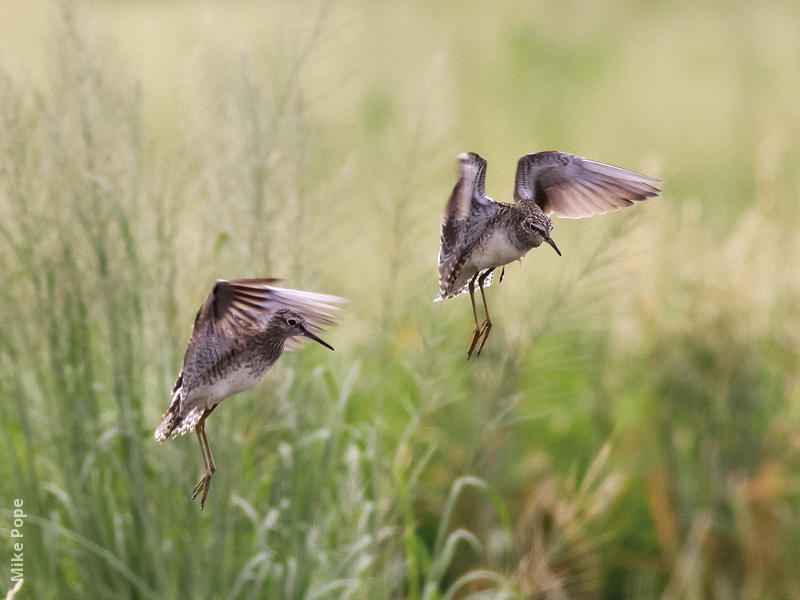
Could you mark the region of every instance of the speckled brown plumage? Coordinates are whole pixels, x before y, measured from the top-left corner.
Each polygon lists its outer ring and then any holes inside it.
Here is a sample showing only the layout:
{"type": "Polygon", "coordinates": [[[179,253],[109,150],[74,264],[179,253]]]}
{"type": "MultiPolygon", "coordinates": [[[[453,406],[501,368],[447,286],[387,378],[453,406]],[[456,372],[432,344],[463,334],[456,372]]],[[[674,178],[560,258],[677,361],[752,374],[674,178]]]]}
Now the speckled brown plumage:
{"type": "Polygon", "coordinates": [[[486,304],[484,289],[491,284],[494,269],[523,257],[528,251],[544,242],[552,246],[560,256],[560,252],[550,236],[553,226],[549,214],[567,218],[582,218],[613,211],[659,194],[658,180],[635,172],[561,152],[547,151],[524,156],[518,161],[513,204],[497,203],[485,194],[486,161],[476,153],[459,154],[459,178],[446,204],[441,229],[441,241],[438,262],[440,295],[434,300],[439,301],[470,291],[475,327],[468,354],[470,358],[480,338],[479,354],[488,336],[492,323],[486,304]],[[473,290],[477,284],[480,290],[486,315],[484,323],[479,325],[473,290]]]}
{"type": "Polygon", "coordinates": [[[339,305],[345,300],[334,296],[274,287],[275,279],[246,279],[229,281],[219,280],[197,313],[185,355],[183,367],[173,388],[170,405],[154,434],[155,439],[160,442],[196,429],[200,442],[207,473],[195,488],[194,497],[202,492],[201,505],[204,505],[215,467],[204,429],[205,419],[225,398],[254,387],[270,369],[285,349],[296,347],[302,339],[309,338],[333,349],[315,334],[323,332],[323,326],[332,325],[340,310],[339,305]]]}

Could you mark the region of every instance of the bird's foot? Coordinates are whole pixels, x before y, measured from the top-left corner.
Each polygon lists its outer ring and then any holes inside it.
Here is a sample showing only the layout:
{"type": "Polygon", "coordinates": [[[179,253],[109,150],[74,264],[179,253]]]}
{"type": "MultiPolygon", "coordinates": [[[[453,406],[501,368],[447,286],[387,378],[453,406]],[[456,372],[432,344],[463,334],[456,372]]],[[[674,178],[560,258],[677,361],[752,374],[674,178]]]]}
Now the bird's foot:
{"type": "Polygon", "coordinates": [[[479,356],[485,344],[491,330],[492,326],[492,321],[487,318],[481,326],[482,341],[479,347],[478,347],[476,355],[479,356]]]}
{"type": "Polygon", "coordinates": [[[202,493],[201,500],[201,510],[203,509],[208,493],[210,486],[212,476],[213,475],[209,473],[202,477],[200,481],[196,485],[193,492],[192,499],[193,500],[200,494],[202,493]]]}
{"type": "Polygon", "coordinates": [[[468,360],[470,359],[475,348],[483,332],[482,326],[480,327],[476,327],[473,333],[473,337],[470,346],[468,350],[468,360]]]}
{"type": "Polygon", "coordinates": [[[478,349],[476,355],[479,356],[490,330],[492,326],[492,322],[490,320],[486,319],[480,326],[475,328],[473,332],[473,337],[468,352],[468,359],[470,359],[478,343],[483,336],[483,340],[478,349]]]}

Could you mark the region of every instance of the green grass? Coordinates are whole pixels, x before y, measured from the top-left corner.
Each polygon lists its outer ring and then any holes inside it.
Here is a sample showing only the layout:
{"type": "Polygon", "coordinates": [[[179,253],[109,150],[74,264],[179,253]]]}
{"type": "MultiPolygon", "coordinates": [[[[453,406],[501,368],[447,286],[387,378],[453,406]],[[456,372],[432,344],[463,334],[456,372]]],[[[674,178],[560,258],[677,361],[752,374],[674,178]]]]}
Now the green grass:
{"type": "MultiPolygon", "coordinates": [[[[0,538],[9,555],[12,499],[25,499],[25,584],[18,598],[544,598],[790,598],[800,595],[800,443],[800,277],[792,259],[800,254],[797,210],[800,117],[796,104],[797,8],[790,2],[727,6],[633,2],[460,4],[346,2],[316,3],[35,4],[29,12],[6,6],[0,30],[0,329],[0,538]],[[433,305],[439,214],[454,181],[454,155],[476,149],[489,160],[488,192],[498,201],[510,198],[514,162],[523,153],[550,148],[571,151],[664,177],[664,196],[631,210],[583,222],[558,221],[553,234],[565,256],[537,249],[489,292],[496,326],[481,358],[465,361],[471,316],[466,299],[433,305]],[[345,320],[327,335],[337,352],[311,346],[284,356],[260,387],[226,401],[208,425],[218,469],[204,512],[189,497],[203,464],[193,436],[158,446],[151,438],[178,370],[193,316],[215,278],[283,276],[286,285],[350,297],[345,320]]],[[[12,587],[4,566],[0,591],[12,587]]]]}

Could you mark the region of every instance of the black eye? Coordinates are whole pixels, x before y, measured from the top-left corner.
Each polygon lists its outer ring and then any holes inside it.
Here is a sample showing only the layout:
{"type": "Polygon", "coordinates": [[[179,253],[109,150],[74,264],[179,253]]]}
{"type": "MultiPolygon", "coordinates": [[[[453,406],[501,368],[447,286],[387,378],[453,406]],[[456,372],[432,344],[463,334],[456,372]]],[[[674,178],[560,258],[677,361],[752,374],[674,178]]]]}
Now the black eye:
{"type": "Polygon", "coordinates": [[[533,223],[531,222],[529,225],[531,231],[536,231],[537,229],[533,223]]]}
{"type": "Polygon", "coordinates": [[[297,325],[297,320],[293,318],[288,318],[286,321],[288,325],[293,326],[297,325]]]}

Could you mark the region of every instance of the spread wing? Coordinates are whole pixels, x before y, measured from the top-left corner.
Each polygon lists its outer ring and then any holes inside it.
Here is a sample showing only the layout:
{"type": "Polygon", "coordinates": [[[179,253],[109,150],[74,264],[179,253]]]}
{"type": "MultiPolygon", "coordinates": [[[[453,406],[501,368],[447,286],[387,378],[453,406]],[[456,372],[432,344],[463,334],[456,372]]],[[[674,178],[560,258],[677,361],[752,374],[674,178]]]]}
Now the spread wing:
{"type": "MultiPolygon", "coordinates": [[[[208,297],[197,313],[192,334],[187,347],[184,362],[184,369],[200,355],[213,348],[215,354],[222,355],[231,350],[236,342],[259,332],[266,326],[272,313],[280,308],[289,308],[302,315],[306,321],[309,331],[319,333],[323,331],[323,326],[333,324],[340,309],[337,305],[343,303],[344,299],[324,294],[274,287],[278,279],[242,279],[229,281],[218,280],[208,297]]],[[[294,337],[287,341],[287,347],[295,347],[294,337]]]]}
{"type": "Polygon", "coordinates": [[[533,201],[547,214],[552,213],[560,217],[571,218],[582,218],[613,211],[657,195],[661,192],[655,185],[661,182],[651,177],[621,168],[561,152],[550,151],[531,154],[522,157],[518,163],[514,196],[516,202],[533,201]]]}
{"type": "Polygon", "coordinates": [[[445,295],[454,280],[460,267],[459,259],[463,257],[464,251],[470,247],[479,236],[486,222],[496,211],[499,205],[486,195],[485,190],[486,161],[477,153],[461,153],[459,157],[459,179],[452,192],[445,207],[441,228],[440,249],[438,261],[440,292],[445,295]]]}

